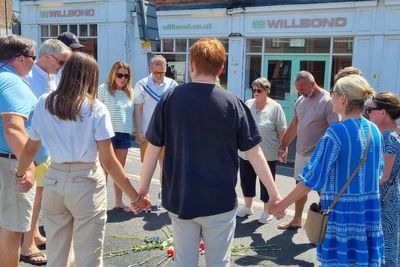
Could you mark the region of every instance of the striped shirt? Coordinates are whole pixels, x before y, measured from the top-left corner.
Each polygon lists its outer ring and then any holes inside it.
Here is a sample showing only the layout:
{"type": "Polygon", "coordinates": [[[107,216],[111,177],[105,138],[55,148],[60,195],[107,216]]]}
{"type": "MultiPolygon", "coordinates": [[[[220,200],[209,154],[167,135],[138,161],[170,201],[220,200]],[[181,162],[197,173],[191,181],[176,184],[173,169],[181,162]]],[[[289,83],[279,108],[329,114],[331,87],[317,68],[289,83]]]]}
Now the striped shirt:
{"type": "Polygon", "coordinates": [[[113,128],[114,132],[133,134],[133,114],[134,110],[133,99],[129,99],[125,92],[121,90],[116,90],[114,96],[109,93],[108,84],[103,84],[99,86],[98,95],[98,99],[105,104],[110,114],[113,128]]]}

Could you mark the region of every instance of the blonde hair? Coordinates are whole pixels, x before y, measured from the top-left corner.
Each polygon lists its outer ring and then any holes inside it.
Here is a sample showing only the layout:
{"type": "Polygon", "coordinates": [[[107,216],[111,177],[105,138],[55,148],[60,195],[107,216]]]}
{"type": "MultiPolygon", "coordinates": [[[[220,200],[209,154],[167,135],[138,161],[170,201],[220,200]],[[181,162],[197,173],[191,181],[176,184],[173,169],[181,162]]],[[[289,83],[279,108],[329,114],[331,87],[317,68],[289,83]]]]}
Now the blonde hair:
{"type": "Polygon", "coordinates": [[[356,67],[350,66],[339,70],[337,74],[334,77],[334,83],[336,83],[339,79],[344,77],[350,75],[354,74],[362,76],[362,71],[356,67]]]}
{"type": "Polygon", "coordinates": [[[252,82],[252,87],[254,86],[263,90],[267,91],[268,95],[270,92],[271,85],[267,78],[263,77],[260,77],[258,78],[252,82]]]}
{"type": "Polygon", "coordinates": [[[218,40],[214,38],[202,38],[193,44],[190,49],[190,58],[194,63],[196,67],[196,71],[200,74],[211,75],[217,75],[219,71],[220,71],[226,60],[225,49],[222,43],[218,40]]]}
{"type": "Polygon", "coordinates": [[[355,74],[350,74],[352,75],[345,76],[339,79],[335,84],[333,90],[340,94],[344,95],[347,98],[348,104],[345,111],[347,115],[354,110],[362,110],[365,102],[374,92],[374,91],[369,84],[366,79],[359,75],[355,74]]]}
{"type": "Polygon", "coordinates": [[[167,66],[167,62],[166,60],[163,56],[159,55],[155,55],[155,56],[151,58],[150,63],[150,68],[152,68],[154,66],[161,66],[166,68],[167,66]]]}
{"type": "Polygon", "coordinates": [[[133,99],[133,89],[131,84],[132,76],[132,72],[131,68],[129,64],[123,61],[119,60],[113,64],[109,73],[108,79],[107,84],[108,82],[108,89],[110,93],[110,94],[114,96],[116,89],[117,91],[117,86],[115,80],[118,69],[123,68],[128,70],[129,77],[126,84],[123,88],[121,88],[126,94],[129,99],[133,99]]]}

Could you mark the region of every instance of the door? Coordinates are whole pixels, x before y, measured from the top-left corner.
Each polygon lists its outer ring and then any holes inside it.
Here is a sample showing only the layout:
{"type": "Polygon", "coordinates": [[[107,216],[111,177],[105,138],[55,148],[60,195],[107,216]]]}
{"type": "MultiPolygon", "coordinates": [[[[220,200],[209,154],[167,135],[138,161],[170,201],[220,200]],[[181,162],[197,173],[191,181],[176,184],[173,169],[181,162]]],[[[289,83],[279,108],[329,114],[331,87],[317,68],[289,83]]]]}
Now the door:
{"type": "Polygon", "coordinates": [[[294,84],[295,78],[297,74],[300,70],[305,70],[312,73],[318,85],[324,88],[329,88],[329,56],[313,56],[308,55],[304,56],[290,55],[269,55],[264,57],[264,71],[263,76],[268,78],[271,84],[271,88],[270,97],[280,103],[285,113],[288,124],[291,122],[293,115],[293,106],[298,97],[298,94],[294,84]]]}

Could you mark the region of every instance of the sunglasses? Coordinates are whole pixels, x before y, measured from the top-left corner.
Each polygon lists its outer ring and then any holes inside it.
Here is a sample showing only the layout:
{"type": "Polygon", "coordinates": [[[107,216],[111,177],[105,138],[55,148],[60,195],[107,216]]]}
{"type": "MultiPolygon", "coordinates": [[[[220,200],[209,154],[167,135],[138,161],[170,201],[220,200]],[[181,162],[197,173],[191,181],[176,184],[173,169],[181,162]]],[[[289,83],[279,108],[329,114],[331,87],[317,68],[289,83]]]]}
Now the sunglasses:
{"type": "Polygon", "coordinates": [[[27,54],[20,54],[15,56],[16,57],[21,56],[28,57],[33,59],[34,62],[36,58],[36,56],[27,54]]]}
{"type": "Polygon", "coordinates": [[[253,89],[253,91],[252,89],[253,93],[259,93],[259,94],[263,92],[265,90],[259,89],[253,89]]]}
{"type": "Polygon", "coordinates": [[[52,55],[51,55],[57,62],[60,66],[63,66],[65,63],[65,61],[58,59],[56,56],[52,55]]]}
{"type": "Polygon", "coordinates": [[[117,73],[116,76],[118,78],[122,79],[124,76],[125,79],[129,79],[130,75],[128,74],[117,73]]]}
{"type": "Polygon", "coordinates": [[[371,107],[369,106],[365,108],[365,112],[368,114],[371,114],[369,113],[373,110],[382,110],[382,108],[375,107],[371,107]]]}
{"type": "Polygon", "coordinates": [[[340,95],[341,93],[335,90],[331,90],[330,93],[331,98],[335,93],[340,95]]]}

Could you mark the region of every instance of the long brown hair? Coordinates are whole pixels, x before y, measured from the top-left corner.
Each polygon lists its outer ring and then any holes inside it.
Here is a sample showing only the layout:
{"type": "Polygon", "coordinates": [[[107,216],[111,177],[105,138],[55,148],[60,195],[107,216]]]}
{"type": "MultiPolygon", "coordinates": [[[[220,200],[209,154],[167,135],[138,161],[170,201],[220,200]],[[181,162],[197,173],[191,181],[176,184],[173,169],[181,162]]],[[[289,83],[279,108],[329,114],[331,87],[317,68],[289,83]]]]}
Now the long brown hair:
{"type": "Polygon", "coordinates": [[[84,117],[81,114],[81,107],[85,101],[89,101],[92,111],[95,99],[97,98],[99,69],[95,59],[91,56],[87,54],[79,52],[76,52],[71,55],[66,62],[63,70],[61,79],[56,91],[51,93],[46,100],[46,108],[51,114],[56,116],[62,120],[70,120],[75,121],[84,117]]]}
{"type": "Polygon", "coordinates": [[[116,77],[117,70],[120,68],[123,68],[128,70],[129,77],[127,80],[127,84],[122,88],[121,89],[125,92],[129,99],[133,99],[133,90],[131,84],[132,75],[132,71],[130,66],[129,64],[121,60],[114,63],[111,68],[108,79],[108,87],[110,94],[114,96],[116,89],[117,91],[117,86],[115,81],[116,77]]]}

